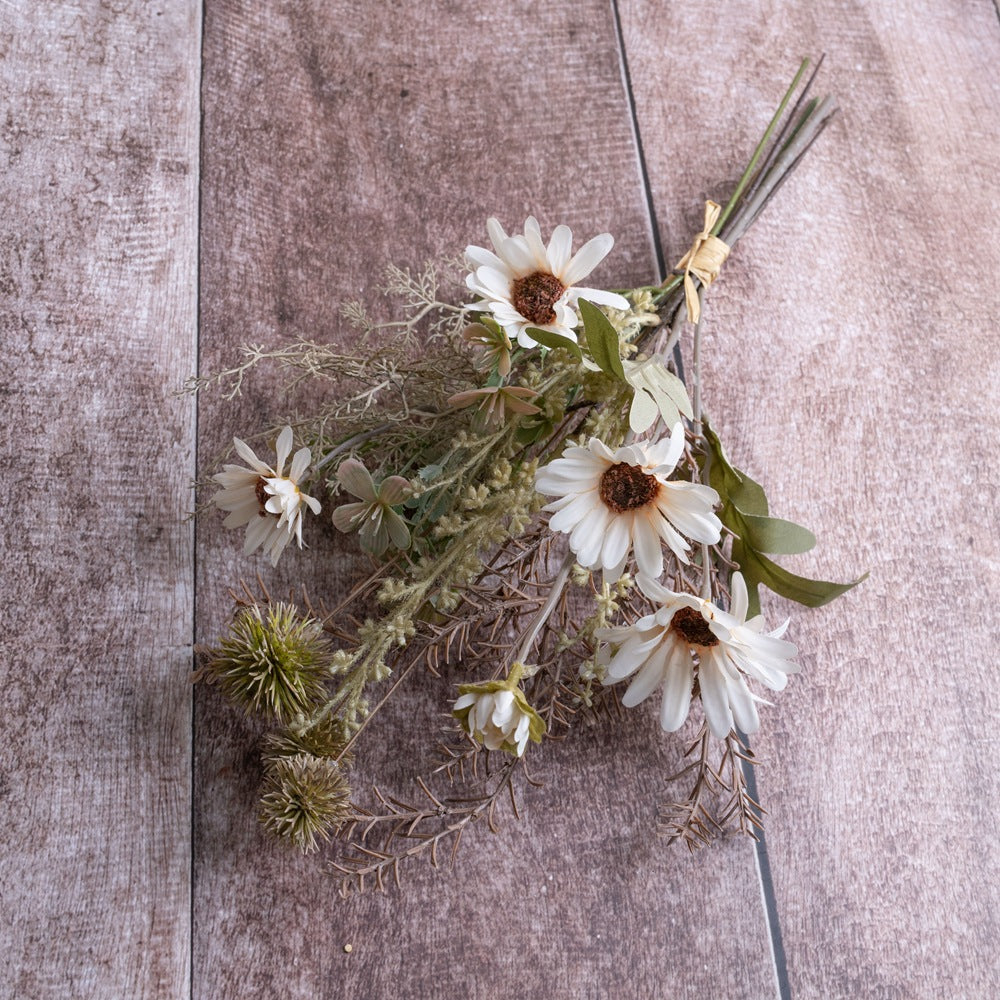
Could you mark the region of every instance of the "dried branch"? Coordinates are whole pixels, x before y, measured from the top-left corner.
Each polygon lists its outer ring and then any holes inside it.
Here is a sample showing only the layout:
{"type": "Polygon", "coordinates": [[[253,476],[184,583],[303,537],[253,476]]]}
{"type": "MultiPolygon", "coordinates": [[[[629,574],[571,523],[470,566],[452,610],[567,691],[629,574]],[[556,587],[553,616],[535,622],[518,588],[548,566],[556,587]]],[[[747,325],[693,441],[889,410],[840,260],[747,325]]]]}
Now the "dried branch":
{"type": "Polygon", "coordinates": [[[428,805],[399,800],[374,789],[381,811],[370,811],[358,808],[356,817],[346,828],[347,836],[356,837],[347,846],[345,855],[329,865],[342,896],[372,888],[385,892],[388,876],[400,887],[400,865],[419,856],[426,856],[434,868],[440,866],[439,847],[451,840],[450,859],[453,863],[466,829],[475,821],[484,817],[491,832],[498,832],[497,806],[506,796],[516,819],[519,815],[513,781],[521,765],[520,758],[508,758],[479,795],[462,798],[451,797],[442,799],[434,795],[422,779],[417,779],[418,786],[428,805]],[[382,849],[373,849],[365,843],[373,831],[387,827],[382,849]],[[435,831],[425,828],[436,821],[440,826],[435,831]]]}

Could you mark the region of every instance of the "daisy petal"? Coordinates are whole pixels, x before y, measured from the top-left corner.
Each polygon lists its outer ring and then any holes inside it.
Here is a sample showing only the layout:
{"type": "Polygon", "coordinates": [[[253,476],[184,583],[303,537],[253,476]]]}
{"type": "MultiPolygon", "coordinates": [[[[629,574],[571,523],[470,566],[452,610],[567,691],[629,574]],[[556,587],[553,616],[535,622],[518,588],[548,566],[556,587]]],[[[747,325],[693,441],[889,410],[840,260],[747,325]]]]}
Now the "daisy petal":
{"type": "Polygon", "coordinates": [[[552,233],[547,250],[548,261],[553,273],[559,275],[567,265],[571,257],[572,239],[572,233],[569,227],[565,225],[557,225],[552,233]]]}
{"type": "Polygon", "coordinates": [[[689,650],[684,643],[674,642],[668,654],[664,674],[663,692],[660,713],[661,728],[666,732],[675,732],[681,727],[688,716],[693,684],[693,665],[689,650]]]}
{"type": "Polygon", "coordinates": [[[307,447],[303,447],[297,451],[293,457],[288,478],[297,483],[301,479],[311,463],[311,450],[307,447]]]}
{"type": "Polygon", "coordinates": [[[284,464],[290,454],[293,442],[293,434],[291,426],[285,426],[278,436],[276,444],[276,453],[277,459],[275,469],[276,476],[282,476],[284,464]]]}
{"type": "Polygon", "coordinates": [[[699,669],[699,676],[701,696],[706,718],[713,736],[717,739],[725,739],[733,728],[733,720],[726,689],[727,685],[714,653],[709,651],[703,655],[699,669]]]}
{"type": "MultiPolygon", "coordinates": [[[[530,274],[537,270],[534,258],[524,238],[508,237],[504,242],[499,252],[501,257],[508,265],[515,277],[519,277],[530,274]]],[[[484,269],[480,269],[479,274],[481,275],[484,269]]]]}
{"type": "Polygon", "coordinates": [[[594,270],[608,254],[614,245],[613,237],[606,233],[595,237],[584,244],[571,260],[563,273],[559,276],[565,286],[575,285],[594,270]]]}
{"type": "Polygon", "coordinates": [[[642,573],[655,579],[663,573],[663,562],[662,551],[657,533],[654,529],[648,517],[640,514],[633,519],[633,538],[636,562],[642,573]]]}
{"type": "Polygon", "coordinates": [[[648,698],[657,687],[662,683],[665,664],[669,648],[666,644],[660,643],[631,683],[622,698],[622,704],[627,708],[633,707],[648,698]]]}
{"type": "Polygon", "coordinates": [[[470,245],[466,247],[465,255],[468,266],[474,270],[483,266],[487,266],[492,267],[502,272],[506,267],[503,261],[492,252],[484,248],[470,245]]]}
{"type": "Polygon", "coordinates": [[[627,310],[631,307],[629,301],[619,294],[609,291],[589,288],[573,287],[572,296],[574,300],[582,298],[594,304],[607,306],[621,310],[627,310]]]}
{"type": "MultiPolygon", "coordinates": [[[[273,470],[259,459],[254,452],[245,442],[238,438],[234,438],[234,445],[235,449],[241,458],[255,471],[262,475],[267,476],[273,474],[273,470]]],[[[230,466],[226,468],[231,469],[239,468],[234,466],[230,466]]]]}
{"type": "Polygon", "coordinates": [[[487,220],[487,229],[489,237],[495,249],[498,253],[507,238],[507,234],[499,222],[494,216],[487,220]]]}
{"type": "Polygon", "coordinates": [[[549,262],[545,246],[542,240],[538,222],[534,217],[530,217],[525,221],[524,234],[529,251],[534,259],[534,266],[539,271],[548,272],[550,268],[549,262]]]}

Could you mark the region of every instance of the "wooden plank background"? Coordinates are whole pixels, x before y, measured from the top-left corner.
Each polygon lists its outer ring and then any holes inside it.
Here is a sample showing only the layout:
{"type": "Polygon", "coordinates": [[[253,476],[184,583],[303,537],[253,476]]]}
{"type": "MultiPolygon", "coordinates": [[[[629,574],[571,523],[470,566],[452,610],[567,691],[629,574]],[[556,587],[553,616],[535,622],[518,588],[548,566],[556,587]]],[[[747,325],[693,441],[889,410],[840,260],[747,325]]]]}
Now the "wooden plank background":
{"type": "MultiPolygon", "coordinates": [[[[548,5],[439,0],[412,6],[323,2],[51,3],[0,1],[0,155],[5,159],[0,254],[5,500],[4,738],[0,744],[0,799],[6,812],[0,873],[3,997],[608,997],[994,998],[1000,991],[995,759],[1000,698],[992,677],[999,630],[997,289],[1000,20],[990,2],[708,3],[682,9],[653,0],[548,5]],[[866,585],[826,610],[790,612],[806,669],[764,714],[759,785],[769,811],[764,879],[753,846],[736,838],[692,857],[653,838],[649,824],[678,754],[649,713],[632,712],[621,732],[603,726],[547,753],[523,820],[497,837],[473,829],[451,874],[413,866],[400,893],[340,902],[319,861],[276,851],[255,826],[255,732],[212,692],[187,687],[192,632],[209,642],[226,619],[225,588],[254,568],[214,518],[187,525],[196,442],[203,466],[233,436],[286,413],[290,404],[265,377],[235,407],[205,396],[197,411],[171,394],[189,372],[224,365],[241,342],[344,335],[339,303],[359,296],[378,309],[378,273],[386,262],[414,265],[482,240],[485,216],[615,233],[617,246],[597,277],[608,286],[649,279],[661,243],[669,266],[685,251],[705,198],[726,193],[801,54],[827,51],[823,85],[839,94],[842,114],[731,259],[705,310],[709,406],[736,460],[767,485],[775,511],[815,527],[821,546],[794,565],[838,578],[871,569],[866,585]]],[[[434,720],[435,694],[415,679],[367,746],[362,774],[429,751],[404,719],[434,720]]],[[[328,534],[266,576],[279,590],[304,575],[315,592],[337,593],[361,565],[328,534]]]]}
{"type": "Polygon", "coordinates": [[[171,394],[196,362],[199,22],[196,4],[0,4],[0,190],[0,331],[3,347],[1,409],[4,512],[0,549],[3,573],[3,737],[0,741],[0,857],[0,996],[15,998],[183,997],[190,987],[191,699],[184,680],[190,668],[194,587],[190,484],[194,450],[194,407],[171,394]]]}

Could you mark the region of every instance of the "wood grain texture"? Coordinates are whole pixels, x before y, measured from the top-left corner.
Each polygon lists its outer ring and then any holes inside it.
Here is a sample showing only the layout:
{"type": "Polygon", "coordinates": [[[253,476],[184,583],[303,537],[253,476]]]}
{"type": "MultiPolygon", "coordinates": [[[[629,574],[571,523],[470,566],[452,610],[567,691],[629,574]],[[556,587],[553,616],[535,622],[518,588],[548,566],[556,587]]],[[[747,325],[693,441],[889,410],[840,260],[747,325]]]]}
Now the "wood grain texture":
{"type": "MultiPolygon", "coordinates": [[[[358,296],[384,311],[376,293],[381,267],[390,261],[411,266],[482,240],[486,215],[495,213],[513,227],[534,211],[546,227],[565,220],[582,236],[611,229],[619,246],[596,280],[612,283],[648,280],[655,266],[610,8],[602,2],[550,5],[543,20],[531,4],[441,3],[376,7],[335,3],[208,3],[205,29],[202,371],[225,364],[244,339],[276,344],[292,336],[344,337],[338,304],[358,296]]],[[[776,990],[752,849],[739,839],[693,860],[682,850],[669,850],[649,832],[678,749],[661,738],[654,719],[632,719],[620,732],[599,728],[547,753],[539,771],[549,786],[527,794],[527,817],[496,838],[477,828],[464,840],[455,872],[437,874],[419,863],[406,872],[403,892],[341,903],[317,860],[280,852],[257,828],[254,816],[259,769],[251,730],[213,691],[199,693],[196,718],[194,994],[198,997],[606,997],[770,997],[776,990]]],[[[340,592],[363,566],[327,532],[314,528],[312,548],[286,554],[278,573],[238,557],[241,539],[208,518],[199,533],[199,635],[210,641],[225,621],[225,587],[259,568],[278,590],[301,575],[315,594],[340,592]]],[[[418,676],[363,745],[355,784],[376,773],[407,795],[406,776],[432,760],[431,734],[444,705],[440,687],[418,676]]],[[[264,380],[236,408],[205,398],[201,414],[203,456],[295,406],[264,380]]]]}
{"type": "Polygon", "coordinates": [[[814,998],[990,998],[1000,993],[997,949],[1000,869],[996,838],[998,690],[995,675],[1000,590],[997,488],[1000,483],[1000,366],[996,357],[1000,244],[995,225],[1000,155],[1000,23],[991,3],[861,2],[702,4],[648,32],[660,4],[623,0],[622,11],[643,136],[665,245],[678,258],[700,220],[702,198],[726,193],[802,53],[828,52],[822,87],[837,92],[844,112],[727,265],[706,309],[707,402],[734,459],[768,488],[774,510],[817,529],[818,550],[789,564],[838,579],[870,568],[871,580],[832,607],[811,613],[770,603],[773,619],[790,612],[805,669],[765,714],[757,750],[767,762],[759,775],[792,996],[814,998]]]}
{"type": "Polygon", "coordinates": [[[3,737],[0,741],[0,799],[4,815],[0,877],[0,996],[20,999],[187,997],[189,980],[190,756],[190,652],[193,592],[192,531],[183,519],[191,504],[194,433],[193,406],[169,396],[195,364],[198,138],[198,12],[196,3],[38,4],[11,2],[0,5],[0,151],[4,208],[0,222],[0,329],[4,350],[0,415],[5,529],[0,537],[3,578],[3,737]]]}

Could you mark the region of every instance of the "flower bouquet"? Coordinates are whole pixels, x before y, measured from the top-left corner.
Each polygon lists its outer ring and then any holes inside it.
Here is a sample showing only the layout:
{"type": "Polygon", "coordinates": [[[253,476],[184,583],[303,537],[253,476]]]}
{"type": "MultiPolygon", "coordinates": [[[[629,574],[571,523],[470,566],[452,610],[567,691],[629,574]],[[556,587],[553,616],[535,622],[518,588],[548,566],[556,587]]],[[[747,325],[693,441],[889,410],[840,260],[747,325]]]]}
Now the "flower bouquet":
{"type": "Polygon", "coordinates": [[[386,292],[398,302],[398,319],[376,323],[357,302],[343,308],[358,333],[356,350],[305,339],[272,351],[248,345],[238,366],[191,383],[237,394],[250,371],[268,361],[323,388],[309,416],[261,433],[259,447],[235,439],[238,460],[217,472],[211,505],[226,512],[225,527],[245,530],[245,554],[261,552],[275,565],[292,541],[301,546],[313,518],[326,515],[370,557],[371,569],[335,607],[303,597],[295,602],[274,600],[262,578],[235,586],[236,610],[226,634],[203,654],[198,676],[273,725],[262,746],[265,776],[259,815],[266,830],[307,852],[333,836],[341,844],[330,864],[343,892],[384,886],[410,858],[457,849],[465,830],[479,818],[495,829],[497,808],[507,798],[517,811],[517,790],[548,739],[570,737],[584,719],[626,727],[630,710],[655,697],[663,733],[690,730],[678,798],[662,808],[660,828],[667,838],[696,848],[729,828],[755,836],[762,814],[747,781],[764,692],[780,691],[799,668],[784,625],[771,629],[760,614],[760,587],[809,607],[824,604],[853,586],[800,578],[772,557],[805,551],[816,541],[807,529],[772,515],[763,488],[732,463],[703,408],[700,325],[703,299],[732,250],[835,113],[834,101],[808,97],[815,73],[801,66],[726,204],[706,203],[703,227],[666,279],[632,289],[604,290],[584,284],[614,245],[610,234],[597,235],[575,250],[571,229],[558,224],[546,240],[534,217],[512,235],[494,218],[486,223],[490,247],[468,245],[463,260],[466,299],[442,293],[443,268],[389,269],[386,292]],[[409,794],[351,788],[352,766],[364,749],[363,736],[409,676],[434,687],[450,724],[409,794]]]}

